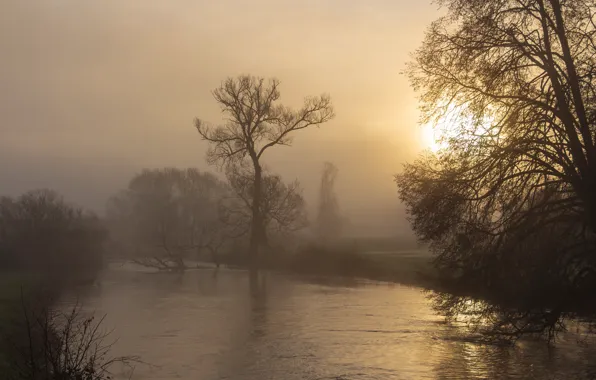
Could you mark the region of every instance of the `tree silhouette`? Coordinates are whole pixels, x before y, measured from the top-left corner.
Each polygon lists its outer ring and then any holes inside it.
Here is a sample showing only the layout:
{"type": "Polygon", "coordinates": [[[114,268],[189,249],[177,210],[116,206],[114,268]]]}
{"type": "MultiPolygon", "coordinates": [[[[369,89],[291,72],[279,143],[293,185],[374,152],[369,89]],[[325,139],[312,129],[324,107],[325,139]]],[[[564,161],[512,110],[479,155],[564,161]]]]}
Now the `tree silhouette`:
{"type": "Polygon", "coordinates": [[[225,232],[218,210],[218,202],[229,190],[225,184],[209,173],[203,173],[193,168],[185,169],[166,168],[162,169],[143,170],[132,178],[127,189],[111,199],[108,205],[108,219],[114,230],[112,235],[115,240],[128,246],[135,254],[132,260],[142,265],[162,270],[179,271],[186,269],[184,259],[190,254],[208,250],[216,260],[217,252],[223,245],[225,232]]]}
{"type": "Polygon", "coordinates": [[[290,146],[294,132],[313,126],[317,126],[331,120],[334,115],[330,97],[326,95],[306,98],[302,108],[295,111],[286,106],[276,103],[280,97],[279,86],[280,82],[276,79],[267,80],[246,75],[235,78],[229,78],[222,82],[221,86],[212,92],[226,118],[224,125],[210,126],[200,119],[195,119],[195,125],[201,137],[210,144],[207,154],[207,161],[222,168],[239,165],[246,159],[252,167],[251,224],[250,235],[249,254],[253,268],[257,267],[259,247],[267,240],[262,211],[263,187],[263,170],[262,159],[265,152],[270,148],[281,145],[290,146]]]}
{"type": "Polygon", "coordinates": [[[103,244],[107,238],[107,231],[97,216],[68,202],[57,192],[47,189],[40,189],[27,192],[15,198],[0,197],[0,270],[34,271],[51,276],[55,279],[85,281],[93,278],[103,265],[103,244]]]}
{"type": "Polygon", "coordinates": [[[449,13],[432,24],[408,71],[414,87],[420,91],[424,121],[445,125],[444,119],[451,119],[445,138],[445,148],[407,165],[397,179],[401,199],[405,201],[415,233],[437,253],[437,266],[468,281],[466,286],[510,302],[517,313],[525,302],[513,302],[547,291],[548,287],[505,291],[505,281],[521,281],[529,267],[546,268],[540,275],[555,279],[559,289],[538,313],[529,313],[503,324],[513,333],[549,331],[559,328],[558,322],[580,302],[576,298],[586,294],[586,287],[596,282],[596,263],[592,256],[596,226],[596,134],[595,32],[596,3],[588,0],[513,0],[479,1],[441,0],[449,13]],[[536,244],[549,235],[552,254],[532,255],[526,253],[546,247],[536,244]],[[500,264],[513,258],[512,252],[529,260],[514,267],[504,267],[500,264]]]}
{"type": "MultiPolygon", "coordinates": [[[[307,226],[307,220],[305,204],[299,182],[284,183],[281,176],[264,172],[262,179],[262,195],[260,212],[263,219],[263,226],[266,232],[264,237],[266,246],[270,244],[270,235],[276,235],[281,238],[286,238],[290,234],[307,226]]],[[[254,174],[250,165],[239,166],[239,165],[228,167],[226,174],[231,189],[230,196],[222,201],[220,210],[223,221],[230,229],[232,237],[245,237],[250,231],[252,214],[253,184],[254,174]]]]}
{"type": "Polygon", "coordinates": [[[333,163],[325,162],[324,165],[321,180],[317,221],[317,231],[319,238],[322,242],[332,241],[338,238],[341,234],[342,220],[339,211],[339,206],[334,188],[336,179],[338,174],[338,169],[333,163]]]}

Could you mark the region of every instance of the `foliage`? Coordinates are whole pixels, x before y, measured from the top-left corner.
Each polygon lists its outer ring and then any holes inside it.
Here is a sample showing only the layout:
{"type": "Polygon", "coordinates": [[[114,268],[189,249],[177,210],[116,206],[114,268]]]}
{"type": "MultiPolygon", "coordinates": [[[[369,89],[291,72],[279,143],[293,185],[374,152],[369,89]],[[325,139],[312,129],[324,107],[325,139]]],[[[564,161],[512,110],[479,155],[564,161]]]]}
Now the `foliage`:
{"type": "Polygon", "coordinates": [[[593,303],[591,294],[596,284],[596,264],[593,258],[596,228],[596,134],[595,32],[596,3],[588,0],[508,0],[484,1],[441,0],[449,13],[433,23],[408,72],[415,87],[421,93],[424,121],[433,123],[443,137],[443,147],[436,155],[430,154],[407,166],[397,179],[401,199],[406,203],[414,231],[437,255],[436,264],[452,279],[451,286],[493,300],[478,313],[493,312],[494,305],[501,305],[498,329],[500,333],[516,335],[560,331],[561,321],[579,311],[590,314],[595,311],[581,305],[593,303]]]}
{"type": "Polygon", "coordinates": [[[132,178],[127,189],[111,199],[108,205],[108,219],[114,231],[113,236],[129,250],[135,253],[133,259],[136,263],[164,270],[185,270],[184,258],[191,254],[207,250],[215,257],[225,241],[224,225],[220,221],[218,204],[228,191],[227,186],[213,175],[209,173],[202,173],[196,169],[187,169],[165,168],[163,169],[146,169],[132,178]]]}
{"type": "Polygon", "coordinates": [[[0,264],[4,270],[35,271],[61,277],[72,277],[75,273],[79,275],[92,275],[101,268],[102,262],[103,244],[107,236],[107,232],[96,216],[68,203],[56,192],[49,190],[34,190],[15,198],[5,197],[0,198],[0,264]]]}

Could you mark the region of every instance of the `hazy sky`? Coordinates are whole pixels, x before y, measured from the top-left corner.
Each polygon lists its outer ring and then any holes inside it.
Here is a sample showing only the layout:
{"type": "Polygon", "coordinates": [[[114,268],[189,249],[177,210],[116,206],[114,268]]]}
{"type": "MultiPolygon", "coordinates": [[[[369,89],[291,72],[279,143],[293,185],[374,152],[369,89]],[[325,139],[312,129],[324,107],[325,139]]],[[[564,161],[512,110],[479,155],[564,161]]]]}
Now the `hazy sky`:
{"type": "Polygon", "coordinates": [[[13,194],[37,187],[53,187],[77,203],[102,211],[106,197],[125,186],[129,177],[140,168],[171,166],[208,168],[204,161],[205,146],[192,125],[195,115],[215,123],[222,118],[210,92],[226,77],[244,73],[281,79],[282,102],[298,108],[304,96],[328,92],[332,96],[337,116],[331,123],[296,135],[293,148],[279,147],[266,158],[267,166],[289,179],[300,179],[308,202],[314,206],[323,161],[333,161],[340,169],[338,188],[342,208],[358,225],[378,217],[402,222],[392,175],[400,170],[402,162],[414,158],[424,145],[417,123],[418,115],[416,97],[402,71],[411,53],[419,46],[426,26],[440,14],[430,0],[248,0],[0,0],[0,193],[13,194]]]}

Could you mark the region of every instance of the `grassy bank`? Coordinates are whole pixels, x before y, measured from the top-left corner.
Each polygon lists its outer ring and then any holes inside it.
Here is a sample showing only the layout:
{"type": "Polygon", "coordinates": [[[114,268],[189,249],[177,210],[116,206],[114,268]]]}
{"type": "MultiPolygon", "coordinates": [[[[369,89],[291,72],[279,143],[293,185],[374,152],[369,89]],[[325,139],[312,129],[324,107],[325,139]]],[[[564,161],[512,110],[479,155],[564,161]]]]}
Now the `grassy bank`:
{"type": "Polygon", "coordinates": [[[436,274],[431,262],[432,258],[423,251],[368,252],[361,252],[353,248],[343,246],[333,247],[309,246],[301,249],[294,254],[269,261],[267,266],[271,269],[276,269],[299,274],[337,276],[369,279],[373,280],[394,282],[403,284],[428,288],[433,288],[436,274]]]}

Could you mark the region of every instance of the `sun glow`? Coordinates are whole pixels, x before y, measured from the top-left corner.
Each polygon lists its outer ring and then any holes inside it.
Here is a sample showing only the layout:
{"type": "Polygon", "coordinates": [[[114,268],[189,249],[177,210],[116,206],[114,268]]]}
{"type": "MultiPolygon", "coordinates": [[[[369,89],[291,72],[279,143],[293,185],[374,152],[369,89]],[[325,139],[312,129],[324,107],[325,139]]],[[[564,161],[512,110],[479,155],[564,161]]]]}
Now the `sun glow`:
{"type": "Polygon", "coordinates": [[[436,115],[426,123],[421,126],[422,141],[425,149],[429,149],[431,152],[436,153],[447,148],[449,139],[457,136],[457,131],[466,118],[463,115],[463,109],[452,104],[446,105],[439,105],[438,108],[443,108],[443,112],[436,115]]]}
{"type": "Polygon", "coordinates": [[[475,144],[495,133],[494,119],[488,115],[483,115],[482,122],[475,122],[473,117],[466,113],[463,108],[452,105],[448,105],[446,111],[421,126],[421,138],[424,148],[436,153],[449,148],[449,140],[456,140],[470,144],[475,144]]]}
{"type": "Polygon", "coordinates": [[[459,121],[446,118],[438,121],[430,122],[422,125],[422,139],[424,148],[429,150],[434,153],[436,153],[447,148],[448,148],[448,139],[456,137],[459,121]]]}
{"type": "Polygon", "coordinates": [[[434,153],[438,152],[442,148],[446,146],[445,142],[442,142],[439,135],[440,131],[435,130],[432,123],[428,123],[421,127],[421,135],[422,141],[424,148],[429,150],[434,153]]]}

